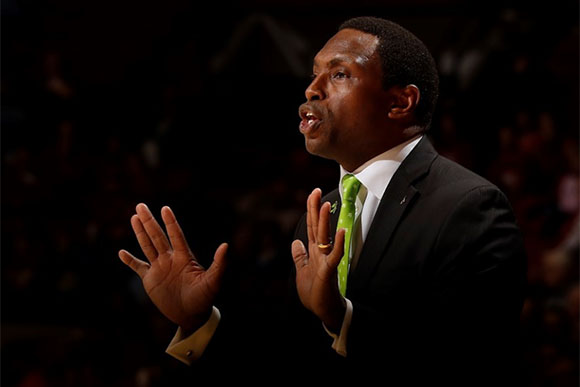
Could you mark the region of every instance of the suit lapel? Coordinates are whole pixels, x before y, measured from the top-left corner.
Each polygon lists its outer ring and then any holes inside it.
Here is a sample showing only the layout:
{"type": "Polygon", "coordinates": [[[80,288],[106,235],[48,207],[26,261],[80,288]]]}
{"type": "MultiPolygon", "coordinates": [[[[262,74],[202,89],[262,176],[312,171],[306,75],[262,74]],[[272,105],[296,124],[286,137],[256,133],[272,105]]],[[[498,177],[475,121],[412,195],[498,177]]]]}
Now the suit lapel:
{"type": "Polygon", "coordinates": [[[349,274],[349,285],[347,291],[354,291],[365,286],[383,256],[384,251],[389,243],[394,230],[406,211],[410,209],[420,193],[413,183],[428,172],[430,166],[437,155],[430,142],[425,136],[403,162],[391,180],[381,200],[362,249],[358,264],[355,270],[349,274]]]}

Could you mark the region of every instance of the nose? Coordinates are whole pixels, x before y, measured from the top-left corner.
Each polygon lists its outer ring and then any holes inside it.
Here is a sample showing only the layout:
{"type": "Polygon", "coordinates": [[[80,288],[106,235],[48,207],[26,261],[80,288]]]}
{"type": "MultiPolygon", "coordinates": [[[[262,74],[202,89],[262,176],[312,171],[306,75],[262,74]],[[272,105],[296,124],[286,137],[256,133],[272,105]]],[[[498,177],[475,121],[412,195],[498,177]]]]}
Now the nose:
{"type": "Polygon", "coordinates": [[[315,77],[307,88],[305,92],[305,94],[307,101],[318,100],[324,99],[325,98],[325,94],[320,84],[321,82],[321,78],[322,77],[319,76],[315,77]]]}

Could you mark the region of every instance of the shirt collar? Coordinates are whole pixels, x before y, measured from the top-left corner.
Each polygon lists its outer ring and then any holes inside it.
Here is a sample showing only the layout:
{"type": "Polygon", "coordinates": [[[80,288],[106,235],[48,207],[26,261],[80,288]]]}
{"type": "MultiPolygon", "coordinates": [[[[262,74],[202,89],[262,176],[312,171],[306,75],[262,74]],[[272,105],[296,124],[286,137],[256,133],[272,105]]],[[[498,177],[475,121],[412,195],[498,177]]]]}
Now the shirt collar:
{"type": "MultiPolygon", "coordinates": [[[[352,172],[355,176],[367,189],[369,194],[372,194],[380,200],[394,174],[402,162],[420,141],[423,136],[419,136],[400,144],[369,160],[352,172]]],[[[350,173],[340,166],[339,192],[342,198],[342,179],[345,175],[350,173]]]]}

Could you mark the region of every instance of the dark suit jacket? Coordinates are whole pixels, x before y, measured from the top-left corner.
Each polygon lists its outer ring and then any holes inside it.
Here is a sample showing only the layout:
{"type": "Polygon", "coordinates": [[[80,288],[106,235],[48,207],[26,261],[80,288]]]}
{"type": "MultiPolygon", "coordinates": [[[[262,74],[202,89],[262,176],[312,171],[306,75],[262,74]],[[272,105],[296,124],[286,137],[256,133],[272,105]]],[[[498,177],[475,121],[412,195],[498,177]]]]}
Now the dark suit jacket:
{"type": "MultiPolygon", "coordinates": [[[[292,274],[290,300],[279,300],[280,309],[290,306],[287,312],[274,316],[249,307],[254,301],[243,294],[223,305],[220,325],[201,359],[187,369],[177,366],[175,360],[167,359],[176,386],[195,381],[199,385],[219,385],[232,382],[256,385],[336,385],[359,386],[371,385],[402,386],[517,386],[513,373],[519,365],[517,349],[519,317],[522,304],[525,280],[525,259],[521,237],[508,201],[494,185],[462,167],[438,155],[425,137],[401,164],[386,190],[365,241],[357,266],[349,272],[347,296],[354,304],[352,322],[348,333],[347,357],[343,358],[330,348],[331,340],[316,317],[304,308],[298,299],[292,274]]],[[[305,217],[297,225],[296,236],[307,244],[305,217]]],[[[332,203],[341,201],[337,191],[332,191],[323,199],[332,203]]],[[[338,211],[332,217],[332,229],[336,228],[338,211]]]]}
{"type": "MultiPolygon", "coordinates": [[[[519,365],[518,342],[519,319],[524,295],[526,261],[521,236],[508,201],[500,190],[482,177],[437,154],[425,136],[402,163],[387,187],[365,241],[357,266],[349,272],[346,297],[353,302],[353,318],[348,334],[347,359],[338,359],[338,355],[312,355],[354,372],[350,374],[385,378],[394,385],[432,385],[442,382],[446,385],[518,385],[514,379],[519,365]]],[[[296,237],[308,244],[304,217],[296,229],[296,237]]],[[[324,197],[322,201],[341,202],[336,189],[324,197]]],[[[325,343],[319,347],[331,352],[327,335],[323,333],[321,339],[325,343]]],[[[336,228],[338,210],[332,217],[332,230],[336,228]]],[[[311,329],[323,330],[320,324],[313,323],[311,329]]],[[[317,340],[303,331],[308,340],[317,340]]]]}

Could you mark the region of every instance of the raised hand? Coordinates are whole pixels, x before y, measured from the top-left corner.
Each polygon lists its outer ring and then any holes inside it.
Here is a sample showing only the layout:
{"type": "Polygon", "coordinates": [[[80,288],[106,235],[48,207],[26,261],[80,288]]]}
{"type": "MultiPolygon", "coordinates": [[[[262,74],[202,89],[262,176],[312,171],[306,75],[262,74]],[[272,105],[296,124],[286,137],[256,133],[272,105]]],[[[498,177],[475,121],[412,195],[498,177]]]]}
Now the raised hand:
{"type": "Polygon", "coordinates": [[[292,244],[292,253],[296,269],[296,284],[299,297],[304,306],[318,316],[330,331],[337,333],[340,329],[346,308],[345,300],[340,294],[338,287],[337,268],[344,252],[344,229],[337,230],[333,246],[330,242],[329,231],[330,203],[326,202],[321,206],[321,189],[316,189],[308,196],[307,210],[308,251],[300,240],[295,240],[292,244]]]}
{"type": "Polygon", "coordinates": [[[209,318],[225,269],[227,244],[223,243],[216,250],[213,262],[207,270],[200,265],[191,251],[173,212],[168,206],[162,208],[161,215],[166,227],[168,238],[146,205],[142,203],[137,205],[136,210],[137,214],[132,216],[131,223],[139,244],[148,262],[139,259],[125,250],[119,251],[119,258],[139,275],[142,280],[144,287],[151,300],[164,315],[173,322],[177,324],[186,332],[191,332],[202,326],[209,318]]]}

